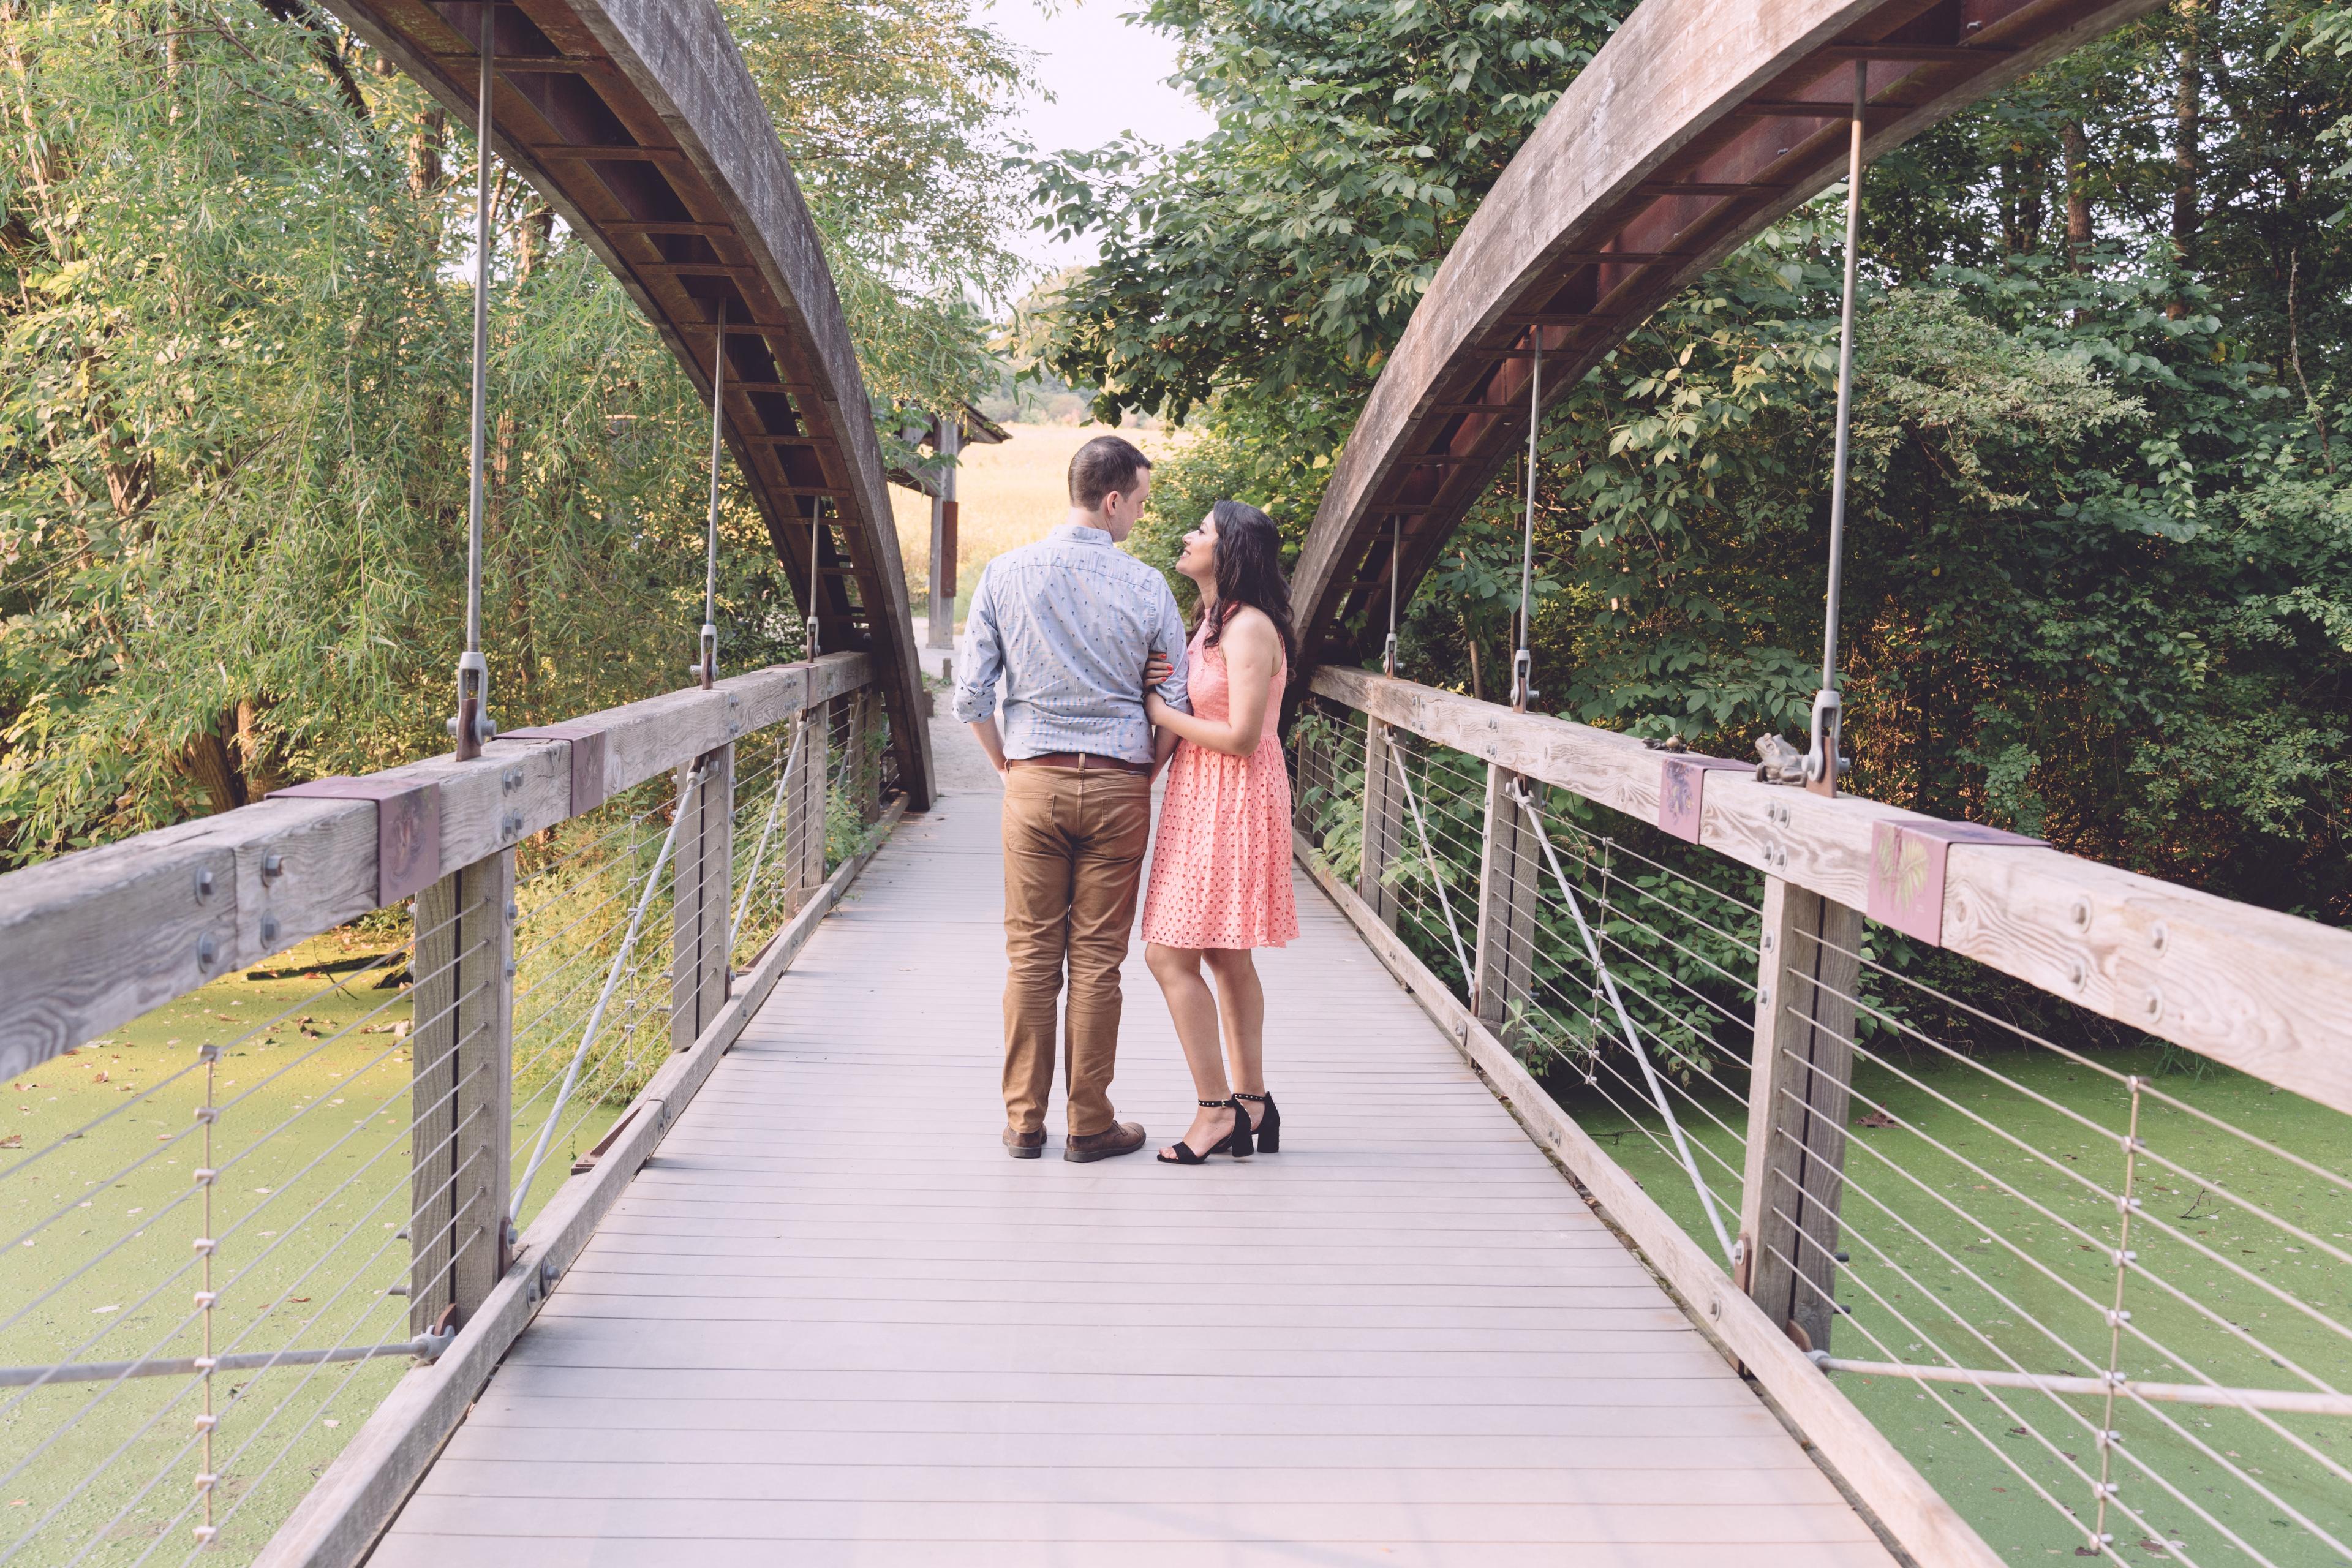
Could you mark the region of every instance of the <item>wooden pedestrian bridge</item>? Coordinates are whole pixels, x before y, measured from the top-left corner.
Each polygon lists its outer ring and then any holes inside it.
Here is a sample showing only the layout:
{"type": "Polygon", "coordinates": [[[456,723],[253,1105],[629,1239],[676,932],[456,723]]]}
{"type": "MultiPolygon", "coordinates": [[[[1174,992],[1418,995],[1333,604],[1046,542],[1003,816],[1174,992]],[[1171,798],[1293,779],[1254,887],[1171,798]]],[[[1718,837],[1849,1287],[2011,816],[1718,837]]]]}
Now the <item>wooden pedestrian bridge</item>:
{"type": "MultiPolygon", "coordinates": [[[[751,82],[708,0],[331,0],[341,19],[468,117],[628,286],[712,405],[714,456],[742,469],[810,631],[807,659],[723,676],[709,632],[694,685],[562,723],[498,733],[495,626],[461,670],[453,751],[0,876],[0,1563],[538,1564],[1761,1564],[2345,1562],[2352,1543],[2352,934],[1837,792],[1833,700],[1806,760],[1706,759],[1406,679],[1380,635],[1534,417],[1661,300],[1875,153],[2147,7],[2138,0],[1646,0],[1564,95],[1468,226],[1381,374],[1297,563],[1303,670],[1287,712],[1302,938],[1263,960],[1282,1152],[1198,1170],[1002,1157],[998,785],[961,729],[931,716],[867,401],[820,245],[751,82]]],[[[1167,1142],[1193,1098],[1170,1027],[1133,964],[1115,1099],[1167,1142]]]]}

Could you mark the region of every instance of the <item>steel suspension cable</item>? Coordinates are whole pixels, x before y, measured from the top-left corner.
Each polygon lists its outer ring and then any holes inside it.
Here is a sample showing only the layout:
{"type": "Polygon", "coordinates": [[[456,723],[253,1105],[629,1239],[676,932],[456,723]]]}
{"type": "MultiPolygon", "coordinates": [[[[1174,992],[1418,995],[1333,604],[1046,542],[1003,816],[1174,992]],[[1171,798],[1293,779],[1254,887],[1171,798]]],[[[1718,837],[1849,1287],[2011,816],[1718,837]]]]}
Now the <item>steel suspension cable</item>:
{"type": "Polygon", "coordinates": [[[1392,539],[1389,589],[1388,619],[1383,664],[1384,673],[1392,679],[1396,674],[1398,646],[1398,600],[1402,564],[1402,512],[1392,518],[1392,539]]]}
{"type": "Polygon", "coordinates": [[[1685,1133],[1669,1103],[1660,1079],[1621,996],[1612,973],[1606,963],[1571,885],[1565,877],[1543,819],[1524,785],[1514,780],[1511,792],[1532,825],[1550,869],[1581,937],[1586,952],[1618,1019],[1623,1037],[1641,1068],[1654,1102],[1667,1127],[1685,1172],[1698,1193],[1713,1236],[1727,1260],[1733,1257],[1732,1244],[1718,1214],[1716,1198],[1702,1178],[1685,1133]]]}
{"type": "Polygon", "coordinates": [[[808,660],[813,664],[820,654],[820,604],[821,600],[820,548],[824,527],[824,500],[820,499],[814,501],[809,521],[812,533],[809,563],[809,594],[806,608],[806,637],[808,660]]]}
{"type": "Polygon", "coordinates": [[[724,297],[717,304],[714,360],[712,376],[712,405],[707,537],[705,612],[699,636],[697,670],[702,689],[710,690],[716,683],[718,630],[715,624],[726,372],[727,311],[724,297]]]}
{"type": "Polygon", "coordinates": [[[744,889],[729,929],[729,954],[730,963],[740,927],[747,914],[776,821],[807,732],[807,725],[796,726],[791,748],[778,772],[778,779],[757,847],[745,879],[744,889]]]}
{"type": "Polygon", "coordinates": [[[1412,791],[1399,748],[1391,744],[1385,748],[1396,771],[1421,841],[1423,858],[1447,931],[1449,939],[1466,986],[1475,984],[1475,968],[1464,945],[1419,803],[1412,791]]]}
{"type": "Polygon", "coordinates": [[[690,772],[679,792],[677,801],[656,861],[647,874],[645,887],[601,993],[583,1031],[582,1039],[570,1062],[556,1100],[542,1127],[524,1172],[515,1186],[509,1211],[509,1220],[519,1219],[538,1170],[543,1162],[562,1111],[577,1080],[581,1067],[598,1032],[658,887],[662,870],[671,857],[679,827],[709,770],[698,765],[690,772]]]}
{"type": "Polygon", "coordinates": [[[1830,795],[1836,794],[1842,723],[1836,669],[1849,464],[1860,194],[1863,175],[1867,88],[1867,62],[1854,61],[1841,313],[1839,374],[1836,408],[1822,683],[1813,705],[1810,750],[1804,763],[1807,785],[1830,795]]]}
{"type": "Polygon", "coordinates": [[[473,301],[466,641],[457,669],[457,711],[448,723],[460,762],[480,757],[482,743],[495,732],[488,712],[488,669],[481,647],[483,542],[485,509],[488,321],[492,242],[490,220],[490,147],[494,76],[496,5],[481,7],[478,89],[478,174],[475,209],[476,273],[473,301]]]}
{"type": "Polygon", "coordinates": [[[1535,327],[1528,331],[1534,353],[1530,363],[1529,405],[1520,583],[1511,701],[1514,711],[1523,711],[1532,693],[1529,627],[1529,604],[1531,589],[1533,529],[1536,499],[1538,448],[1540,418],[1542,371],[1542,329],[1535,327]]]}

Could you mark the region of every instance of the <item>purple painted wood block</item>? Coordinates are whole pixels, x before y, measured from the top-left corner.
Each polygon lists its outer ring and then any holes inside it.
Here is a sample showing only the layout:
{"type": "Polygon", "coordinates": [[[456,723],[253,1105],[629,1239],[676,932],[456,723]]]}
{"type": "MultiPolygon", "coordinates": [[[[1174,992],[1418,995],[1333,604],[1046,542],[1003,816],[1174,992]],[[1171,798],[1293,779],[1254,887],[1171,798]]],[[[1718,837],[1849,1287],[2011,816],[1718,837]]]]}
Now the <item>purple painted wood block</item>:
{"type": "Polygon", "coordinates": [[[1753,772],[1753,764],[1694,753],[1675,753],[1663,757],[1659,795],[1658,825],[1661,829],[1686,842],[1697,843],[1700,839],[1706,774],[1714,771],[1753,772]]]}
{"type": "Polygon", "coordinates": [[[410,897],[440,876],[440,805],[438,783],[381,777],[331,776],[273,791],[268,798],[301,798],[373,801],[378,806],[377,900],[382,907],[410,897]]]}
{"type": "Polygon", "coordinates": [[[607,796],[605,786],[605,731],[593,721],[570,720],[546,725],[501,731],[498,740],[562,740],[570,742],[571,790],[569,815],[576,817],[604,803],[607,796]]]}
{"type": "Polygon", "coordinates": [[[1881,821],[1874,824],[1865,911],[1870,918],[1929,944],[1940,947],[1947,855],[1952,843],[2014,847],[2042,847],[2045,841],[1975,824],[1922,818],[1915,821],[1881,821]]]}

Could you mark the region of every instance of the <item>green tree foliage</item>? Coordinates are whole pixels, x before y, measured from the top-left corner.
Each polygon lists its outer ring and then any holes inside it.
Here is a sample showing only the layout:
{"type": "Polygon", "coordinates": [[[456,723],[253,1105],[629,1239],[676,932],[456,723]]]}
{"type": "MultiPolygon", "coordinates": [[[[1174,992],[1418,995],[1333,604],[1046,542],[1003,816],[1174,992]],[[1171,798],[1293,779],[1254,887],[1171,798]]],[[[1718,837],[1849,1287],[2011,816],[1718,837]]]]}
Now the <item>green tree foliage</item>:
{"type": "Polygon", "coordinates": [[[1066,380],[1101,387],[1100,415],[1125,405],[1163,409],[1173,418],[1209,398],[1276,400],[1297,442],[1327,456],[1344,437],[1370,380],[1459,230],[1524,138],[1627,11],[1631,0],[1148,0],[1139,17],[1181,37],[1181,79],[1217,114],[1217,127],[1202,142],[1163,155],[1129,141],[1036,163],[1038,191],[1060,229],[1099,236],[1102,260],[1066,293],[1048,363],[1066,380]]]}
{"type": "MultiPolygon", "coordinates": [[[[247,802],[286,779],[378,767],[439,749],[463,607],[472,144],[420,89],[301,0],[0,0],[0,864],[247,802]]],[[[674,687],[698,618],[708,413],[628,298],[519,179],[497,182],[485,621],[498,714],[509,725],[589,710],[674,687]]],[[[970,395],[993,378],[974,300],[1010,285],[1013,261],[987,237],[1009,188],[993,137],[1025,66],[949,0],[728,5],[826,234],[878,414],[970,395]]],[[[722,653],[738,668],[797,652],[797,621],[759,518],[730,478],[723,526],[722,653]]]]}
{"type": "MultiPolygon", "coordinates": [[[[2025,828],[2079,852],[2336,921],[2352,919],[2346,825],[2352,773],[2352,500],[2341,476],[2352,317],[2338,127],[2352,106],[2343,7],[2296,0],[2176,0],[2174,5],[1879,160],[1868,177],[1843,670],[1857,790],[1909,806],[2025,828]]],[[[1152,7],[1184,34],[1192,85],[1220,114],[1217,134],[1139,174],[1122,151],[1060,160],[1047,183],[1063,220],[1110,233],[1103,265],[1066,284],[1050,363],[1116,400],[1205,402],[1201,440],[1160,475],[1169,532],[1221,493],[1269,504],[1297,538],[1379,360],[1475,200],[1605,30],[1607,16],[1573,6],[1227,3],[1152,7]],[[1312,170],[1394,166],[1451,193],[1419,207],[1349,194],[1318,209],[1312,170]],[[1407,94],[1465,48],[1522,72],[1439,113],[1407,94]]],[[[1800,731],[1819,673],[1836,337],[1837,192],[1664,308],[1548,416],[1538,473],[1538,563],[1558,588],[1538,599],[1535,644],[1539,701],[1570,717],[1744,756],[1759,731],[1800,731]]],[[[1492,697],[1506,681],[1524,468],[1509,463],[1407,613],[1405,672],[1492,697]]]]}

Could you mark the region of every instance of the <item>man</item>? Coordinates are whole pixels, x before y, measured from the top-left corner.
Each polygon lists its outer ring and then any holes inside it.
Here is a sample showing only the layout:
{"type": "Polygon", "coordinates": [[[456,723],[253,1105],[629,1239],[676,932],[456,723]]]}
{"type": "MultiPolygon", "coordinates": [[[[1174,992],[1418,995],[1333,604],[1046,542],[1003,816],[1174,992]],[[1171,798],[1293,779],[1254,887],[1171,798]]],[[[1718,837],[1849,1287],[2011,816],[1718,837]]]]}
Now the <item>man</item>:
{"type": "Polygon", "coordinates": [[[1159,654],[1173,670],[1156,689],[1166,702],[1186,710],[1183,621],[1161,574],[1115,547],[1129,535],[1150,491],[1151,464],[1137,447],[1115,436],[1088,440],[1071,459],[1067,519],[1045,540],[992,560],[973,591],[955,706],[1005,782],[1003,824],[1008,978],[1003,999],[1005,1148],[1014,1159],[1039,1158],[1055,1070],[1056,1012],[1066,963],[1066,1060],[1067,1131],[1064,1159],[1084,1163],[1133,1152],[1145,1143],[1143,1127],[1117,1121],[1108,1091],[1114,1070],[1122,1002],[1120,982],[1149,837],[1155,740],[1142,707],[1146,661],[1159,654]],[[1003,689],[1003,730],[996,722],[1000,680],[1003,689]]]}

